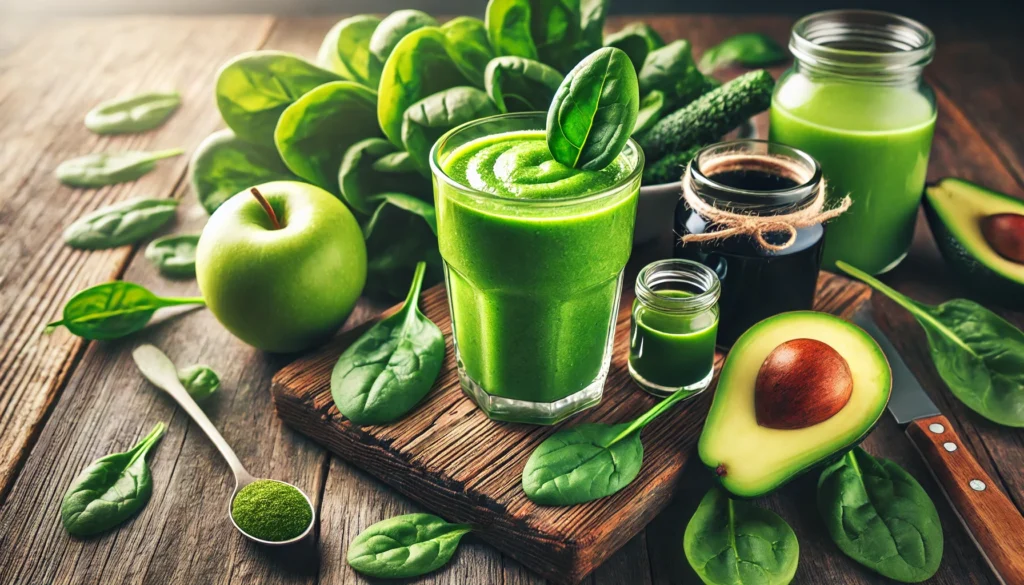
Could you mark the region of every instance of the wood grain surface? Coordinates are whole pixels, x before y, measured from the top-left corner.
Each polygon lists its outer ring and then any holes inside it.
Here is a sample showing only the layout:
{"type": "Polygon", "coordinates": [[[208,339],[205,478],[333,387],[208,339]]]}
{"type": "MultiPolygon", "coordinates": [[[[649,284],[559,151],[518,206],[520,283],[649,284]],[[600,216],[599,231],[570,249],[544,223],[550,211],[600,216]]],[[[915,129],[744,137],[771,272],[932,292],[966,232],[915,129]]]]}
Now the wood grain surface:
{"type": "MultiPolygon", "coordinates": [[[[211,98],[215,71],[225,60],[243,51],[261,48],[287,49],[311,58],[335,17],[302,19],[248,16],[198,18],[148,17],[64,20],[17,31],[18,42],[5,35],[0,74],[0,584],[192,584],[367,583],[344,564],[347,543],[366,526],[396,513],[423,509],[284,426],[273,412],[268,390],[272,374],[291,358],[262,354],[231,338],[205,310],[166,319],[139,335],[117,343],[83,343],[62,331],[41,337],[42,324],[57,317],[64,301],[78,289],[120,276],[168,294],[195,294],[194,283],[163,280],[134,247],[85,253],[63,247],[59,231],[75,217],[110,202],[134,196],[177,197],[183,201],[175,231],[199,231],[206,217],[186,185],[186,159],[204,136],[221,126],[211,98]],[[129,350],[142,341],[155,343],[179,363],[206,362],[222,373],[223,387],[207,411],[253,472],[294,482],[313,496],[321,518],[316,539],[297,549],[275,550],[254,547],[235,533],[225,515],[231,483],[213,448],[161,393],[146,385],[130,363],[129,350]],[[158,420],[168,421],[170,430],[151,455],[155,495],[142,513],[115,532],[84,540],[70,538],[59,525],[59,499],[75,474],[96,457],[129,446],[158,420]],[[155,172],[134,183],[93,190],[74,190],[58,185],[51,173],[64,158],[101,149],[156,148],[183,146],[187,156],[161,162],[155,172]],[[181,90],[186,103],[167,125],[148,134],[97,138],[82,127],[84,113],[98,102],[140,89],[181,90]]],[[[1020,196],[1024,190],[1024,128],[1021,123],[1023,42],[1016,27],[963,27],[957,22],[930,22],[938,37],[938,52],[926,76],[936,90],[940,114],[928,177],[957,176],[1020,196]]],[[[965,446],[1019,510],[1024,508],[1024,431],[1000,427],[982,419],[952,397],[932,367],[922,332],[910,316],[887,300],[875,299],[877,317],[935,402],[958,430],[965,446]]],[[[673,585],[699,583],[682,556],[682,530],[708,485],[707,475],[694,465],[684,468],[677,496],[653,522],[583,581],[589,585],[673,585]]],[[[802,556],[794,583],[882,584],[887,581],[842,555],[829,539],[813,506],[815,477],[806,476],[758,502],[782,515],[798,534],[802,556]]],[[[954,585],[996,583],[908,440],[887,416],[863,444],[872,453],[896,461],[916,477],[936,501],[947,539],[943,562],[932,583],[954,585]]],[[[535,572],[471,536],[448,567],[417,580],[417,585],[544,584],[535,572]]],[[[644,16],[666,39],[689,38],[697,54],[732,33],[762,30],[784,43],[793,19],[775,16],[644,16]]],[[[910,256],[885,280],[915,298],[932,303],[968,293],[940,259],[925,224],[920,220],[910,256]]],[[[383,308],[380,303],[365,299],[347,325],[355,326],[383,308]]],[[[669,255],[667,240],[637,251],[638,259],[669,255]]],[[[1014,323],[1024,326],[1024,314],[999,311],[1014,323]]],[[[616,17],[608,23],[612,31],[631,19],[616,17]]]]}

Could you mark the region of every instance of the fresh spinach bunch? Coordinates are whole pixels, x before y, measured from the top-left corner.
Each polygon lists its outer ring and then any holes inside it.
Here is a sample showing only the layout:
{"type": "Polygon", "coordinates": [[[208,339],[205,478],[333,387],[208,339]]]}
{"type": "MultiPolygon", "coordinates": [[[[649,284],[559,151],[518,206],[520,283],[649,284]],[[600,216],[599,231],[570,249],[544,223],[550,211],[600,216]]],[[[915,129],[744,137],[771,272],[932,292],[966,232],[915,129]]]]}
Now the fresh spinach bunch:
{"type": "Polygon", "coordinates": [[[448,562],[455,552],[462,537],[472,530],[469,525],[448,523],[435,515],[417,513],[398,516],[373,524],[358,535],[348,547],[347,562],[353,569],[367,576],[381,578],[403,578],[414,577],[434,571],[448,562]]]}
{"type": "Polygon", "coordinates": [[[686,527],[684,535],[684,552],[688,562],[704,583],[710,585],[786,585],[793,580],[799,559],[799,544],[791,527],[777,514],[746,501],[732,499],[720,488],[713,488],[704,497],[686,527]]]}
{"type": "Polygon", "coordinates": [[[449,21],[440,27],[453,49],[452,56],[458,60],[457,64],[469,80],[474,86],[479,87],[484,84],[484,71],[488,64],[495,56],[489,41],[485,25],[482,21],[476,18],[465,16],[460,16],[449,21]]]}
{"type": "Polygon", "coordinates": [[[738,63],[746,67],[765,67],[777,64],[786,60],[788,56],[785,49],[770,37],[760,33],[742,33],[733,36],[708,49],[701,58],[700,68],[704,71],[709,73],[734,63],[738,63]]]}
{"type": "Polygon", "coordinates": [[[200,203],[208,213],[212,214],[224,201],[238,193],[245,192],[252,186],[280,180],[299,180],[284,163],[273,144],[268,146],[249,142],[238,137],[229,129],[222,129],[211,134],[197,147],[190,164],[190,180],[194,191],[200,203]]]}
{"type": "Polygon", "coordinates": [[[159,127],[177,110],[181,103],[180,93],[175,92],[149,92],[129,97],[103,102],[88,112],[85,118],[85,127],[98,134],[117,134],[143,132],[159,127]]]}
{"type": "Polygon", "coordinates": [[[565,166],[587,170],[603,169],[617,157],[633,132],[639,108],[639,91],[636,73],[627,55],[619,49],[606,47],[594,52],[579,63],[564,79],[556,92],[548,111],[546,130],[547,143],[554,159],[565,166]]]}
{"type": "Polygon", "coordinates": [[[152,431],[129,451],[111,454],[96,460],[83,470],[65,493],[61,506],[61,520],[68,533],[74,536],[89,536],[112,529],[134,515],[145,506],[152,493],[152,480],[145,458],[147,454],[164,433],[166,426],[160,422],[152,431]]]}
{"type": "Polygon", "coordinates": [[[448,89],[431,95],[411,105],[404,113],[401,134],[402,144],[412,160],[424,174],[430,174],[429,153],[436,140],[453,128],[466,122],[499,113],[498,109],[486,93],[473,87],[460,86],[448,89]]]}
{"type": "Polygon", "coordinates": [[[943,548],[943,533],[936,508],[928,495],[913,477],[894,462],[874,457],[857,447],[823,471],[818,481],[817,496],[818,507],[830,535],[843,552],[858,562],[889,578],[904,582],[921,582],[933,576],[940,565],[943,548]]]}
{"type": "Polygon", "coordinates": [[[196,250],[199,239],[199,234],[173,234],[152,240],[145,250],[145,257],[153,263],[163,275],[174,278],[186,278],[195,277],[196,250]]]}
{"type": "Polygon", "coordinates": [[[324,84],[304,94],[285,109],[278,120],[274,134],[274,141],[284,163],[296,175],[330,192],[339,193],[338,170],[348,148],[363,139],[382,135],[375,119],[376,107],[376,94],[361,84],[349,81],[338,81],[324,84]]]}
{"type": "Polygon", "coordinates": [[[178,377],[188,393],[194,400],[201,400],[206,398],[213,394],[220,386],[220,379],[216,372],[208,366],[200,364],[196,364],[178,370],[178,377]]]}
{"type": "Polygon", "coordinates": [[[108,340],[123,337],[143,329],[159,308],[191,304],[206,305],[202,297],[179,298],[159,297],[140,285],[122,281],[114,281],[84,289],[72,297],[63,307],[63,319],[47,324],[44,332],[48,333],[63,325],[73,334],[88,340],[108,340]]]}
{"type": "Polygon", "coordinates": [[[62,162],[55,170],[55,175],[62,183],[74,187],[98,187],[136,180],[155,169],[157,161],[177,156],[183,153],[183,149],[170,149],[155,152],[137,151],[127,151],[111,153],[93,153],[62,162]]]}
{"type": "Polygon", "coordinates": [[[607,9],[607,0],[491,0],[488,4],[485,18],[488,35],[497,55],[512,55],[541,61],[562,72],[569,71],[580,59],[601,46],[603,26],[607,9]]]}
{"type": "Polygon", "coordinates": [[[553,68],[538,61],[517,56],[505,56],[492,59],[487,65],[484,75],[484,85],[487,93],[494,105],[502,112],[544,111],[548,108],[558,88],[564,79],[563,75],[553,68]]]}
{"type": "Polygon", "coordinates": [[[136,242],[154,233],[174,218],[179,201],[172,199],[156,199],[138,198],[124,201],[99,209],[80,218],[63,230],[63,238],[66,244],[74,248],[95,250],[112,248],[136,242]]]}
{"type": "Polygon", "coordinates": [[[910,312],[924,329],[936,370],[956,397],[967,406],[982,416],[996,423],[1013,427],[1024,427],[1024,333],[1007,321],[983,306],[965,299],[954,299],[934,307],[912,300],[863,272],[843,262],[837,262],[837,266],[843,271],[863,281],[910,312]]]}
{"type": "Polygon", "coordinates": [[[541,505],[564,506],[587,502],[614,494],[629,484],[638,474],[642,466],[643,452],[640,431],[649,423],[676,403],[697,394],[691,391],[680,390],[667,397],[631,423],[613,425],[596,423],[584,424],[558,431],[543,441],[529,457],[522,474],[523,489],[530,500],[541,505]]]}
{"type": "Polygon", "coordinates": [[[306,93],[325,83],[341,80],[337,74],[314,65],[297,56],[282,51],[255,51],[240,55],[223,66],[217,74],[215,91],[216,103],[224,121],[234,134],[248,142],[268,146],[274,146],[274,133],[279,119],[286,108],[306,93]]]}
{"type": "Polygon", "coordinates": [[[317,65],[335,73],[344,79],[360,83],[372,89],[376,88],[379,78],[381,65],[370,51],[369,44],[374,32],[382,20],[372,15],[358,15],[341,20],[332,27],[321,44],[316,61],[317,65]]]}
{"type": "Polygon", "coordinates": [[[627,25],[620,30],[604,37],[604,45],[617,48],[623,50],[629,57],[634,66],[635,70],[640,71],[643,67],[648,56],[651,52],[665,46],[665,42],[659,34],[645,22],[635,22],[627,25]]]}
{"type": "Polygon", "coordinates": [[[339,411],[355,424],[363,425],[388,423],[399,419],[414,407],[429,391],[440,371],[445,352],[444,338],[439,328],[421,313],[417,305],[427,264],[421,261],[416,267],[414,278],[402,309],[373,326],[342,353],[333,370],[331,380],[332,397],[339,411]]]}

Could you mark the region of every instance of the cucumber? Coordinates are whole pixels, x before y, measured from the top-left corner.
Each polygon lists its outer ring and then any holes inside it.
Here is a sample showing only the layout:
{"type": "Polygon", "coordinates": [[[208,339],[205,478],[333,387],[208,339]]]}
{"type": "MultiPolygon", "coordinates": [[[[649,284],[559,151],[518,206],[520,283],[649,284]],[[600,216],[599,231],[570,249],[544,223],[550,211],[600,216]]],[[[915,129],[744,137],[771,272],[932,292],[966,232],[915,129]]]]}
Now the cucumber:
{"type": "Polygon", "coordinates": [[[647,159],[657,161],[669,153],[682,153],[697,145],[715,142],[745,120],[769,107],[775,82],[766,70],[757,70],[745,74],[703,95],[685,107],[661,119],[639,140],[647,159]]]}
{"type": "Polygon", "coordinates": [[[698,145],[681,152],[673,152],[663,157],[654,163],[644,168],[642,180],[642,185],[656,185],[675,182],[680,180],[685,168],[703,145],[698,145]]]}

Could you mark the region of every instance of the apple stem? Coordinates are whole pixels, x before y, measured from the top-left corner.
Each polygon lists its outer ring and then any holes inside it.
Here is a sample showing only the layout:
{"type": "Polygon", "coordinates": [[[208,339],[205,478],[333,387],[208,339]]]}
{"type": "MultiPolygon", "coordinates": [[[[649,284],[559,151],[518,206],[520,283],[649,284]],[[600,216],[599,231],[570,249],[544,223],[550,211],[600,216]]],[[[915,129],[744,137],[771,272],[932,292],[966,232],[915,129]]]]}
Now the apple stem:
{"type": "Polygon", "coordinates": [[[269,203],[256,187],[252,187],[250,191],[264,209],[269,217],[273,226],[273,230],[281,229],[281,226],[275,212],[269,203]]]}

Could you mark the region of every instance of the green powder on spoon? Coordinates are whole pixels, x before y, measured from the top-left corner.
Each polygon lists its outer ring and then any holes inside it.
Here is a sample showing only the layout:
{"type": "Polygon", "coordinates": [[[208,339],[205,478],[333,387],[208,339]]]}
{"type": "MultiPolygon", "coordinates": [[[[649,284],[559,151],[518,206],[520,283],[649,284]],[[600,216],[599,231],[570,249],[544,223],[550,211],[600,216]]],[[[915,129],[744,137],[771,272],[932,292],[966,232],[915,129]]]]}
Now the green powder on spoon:
{"type": "Polygon", "coordinates": [[[241,489],[232,502],[231,515],[238,528],[253,537],[266,541],[279,542],[293,539],[301,535],[311,523],[313,515],[309,502],[299,490],[287,484],[270,480],[258,480],[241,489]]]}

